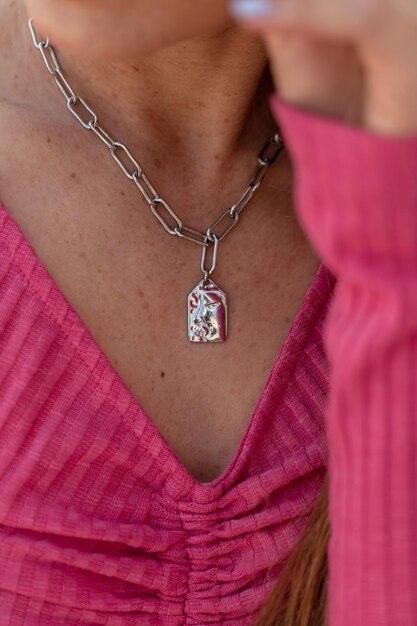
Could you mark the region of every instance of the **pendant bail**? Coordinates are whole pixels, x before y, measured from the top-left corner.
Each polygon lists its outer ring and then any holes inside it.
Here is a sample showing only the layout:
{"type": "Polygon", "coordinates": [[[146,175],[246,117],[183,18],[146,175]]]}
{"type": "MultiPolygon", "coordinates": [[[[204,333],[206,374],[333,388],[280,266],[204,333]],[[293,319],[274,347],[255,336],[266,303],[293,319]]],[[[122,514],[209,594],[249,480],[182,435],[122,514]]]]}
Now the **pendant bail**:
{"type": "Polygon", "coordinates": [[[203,246],[202,250],[201,265],[201,269],[204,274],[206,281],[211,274],[212,274],[216,267],[217,261],[217,257],[219,238],[213,233],[211,233],[206,235],[205,239],[205,243],[209,243],[213,242],[214,244],[213,254],[211,268],[209,269],[205,268],[207,249],[210,245],[203,246]]]}

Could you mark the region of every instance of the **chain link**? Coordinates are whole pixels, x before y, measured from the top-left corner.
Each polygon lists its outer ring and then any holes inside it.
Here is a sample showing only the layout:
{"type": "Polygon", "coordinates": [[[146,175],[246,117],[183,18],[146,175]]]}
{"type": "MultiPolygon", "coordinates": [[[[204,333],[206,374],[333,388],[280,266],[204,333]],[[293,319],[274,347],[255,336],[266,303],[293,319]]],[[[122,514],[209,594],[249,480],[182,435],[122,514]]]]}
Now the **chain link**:
{"type": "Polygon", "coordinates": [[[79,96],[75,95],[70,97],[67,101],[67,106],[70,111],[79,122],[82,126],[88,130],[90,130],[91,124],[95,125],[98,121],[95,113],[83,99],[79,96]],[[87,111],[93,116],[93,120],[84,121],[79,113],[76,111],[75,106],[77,102],[80,102],[82,107],[87,111]]]}
{"type": "Polygon", "coordinates": [[[272,164],[275,161],[281,150],[282,144],[281,137],[276,133],[273,138],[267,141],[258,157],[258,161],[260,165],[265,166],[272,164]]]}
{"type": "Polygon", "coordinates": [[[239,218],[239,214],[232,212],[231,208],[225,211],[207,230],[207,237],[209,241],[213,242],[214,235],[220,242],[236,224],[239,218]],[[232,221],[222,230],[221,234],[217,234],[213,233],[213,229],[220,224],[226,219],[228,218],[232,221]]]}
{"type": "Polygon", "coordinates": [[[90,122],[89,127],[105,144],[111,151],[113,147],[114,145],[115,147],[116,142],[98,123],[94,124],[90,122]]]}
{"type": "Polygon", "coordinates": [[[181,230],[183,225],[180,219],[174,211],[170,206],[164,199],[160,198],[155,198],[151,205],[151,211],[157,218],[163,226],[168,233],[172,235],[177,235],[177,230],[181,230]],[[157,207],[158,205],[162,205],[171,216],[175,220],[176,224],[174,228],[171,228],[161,214],[158,212],[157,207]]]}
{"type": "Polygon", "coordinates": [[[138,188],[149,205],[151,207],[154,201],[159,197],[156,191],[148,179],[142,171],[140,176],[135,173],[133,178],[134,182],[138,188]],[[148,193],[149,191],[152,196],[152,198],[148,193]]]}
{"type": "Polygon", "coordinates": [[[125,145],[120,142],[116,141],[110,147],[111,153],[114,159],[115,159],[119,166],[127,177],[132,180],[138,177],[142,174],[142,168],[128,149],[125,145]],[[134,165],[134,169],[132,173],[129,172],[119,157],[117,156],[116,151],[118,148],[121,149],[128,158],[130,162],[134,165]]]}
{"type": "Polygon", "coordinates": [[[216,264],[218,243],[235,227],[243,210],[263,182],[270,168],[284,147],[283,141],[278,131],[266,142],[258,156],[258,165],[246,189],[238,201],[228,209],[204,232],[185,226],[166,200],[161,198],[143,171],[141,166],[130,151],[123,143],[113,139],[99,124],[97,115],[84,99],[76,93],[64,75],[53,47],[49,44],[49,40],[39,40],[33,24],[33,19],[29,18],[28,24],[34,46],[39,50],[47,69],[54,79],[58,87],[66,99],[69,111],[84,128],[91,131],[106,145],[115,161],[128,179],[132,180],[139,190],[155,216],[169,234],[178,236],[195,243],[203,247],[201,267],[206,276],[212,273],[216,264]],[[208,271],[205,267],[206,249],[211,243],[214,247],[212,268],[208,271]],[[163,209],[174,221],[172,227],[167,221],[162,214],[163,209]],[[127,167],[118,155],[117,151],[126,158],[131,168],[127,167]],[[213,230],[227,220],[231,220],[223,226],[218,234],[213,230]],[[80,108],[80,113],[76,109],[77,104],[80,108]]]}
{"type": "MultiPolygon", "coordinates": [[[[217,259],[218,247],[219,239],[213,233],[212,237],[213,245],[212,261],[211,268],[208,270],[205,266],[206,261],[207,247],[203,247],[202,251],[201,264],[201,269],[204,274],[206,280],[212,273],[215,269],[217,263],[217,259]]],[[[208,234],[207,237],[208,239],[208,234]]]]}
{"type": "Polygon", "coordinates": [[[206,234],[200,232],[190,228],[183,225],[181,228],[177,228],[175,229],[177,236],[181,237],[205,247],[210,244],[207,243],[207,238],[206,234]],[[190,234],[185,236],[184,231],[188,232],[190,234]]]}
{"type": "Polygon", "coordinates": [[[72,99],[75,99],[76,95],[66,79],[59,68],[56,68],[55,72],[53,73],[53,77],[57,85],[67,100],[67,102],[72,99]]]}
{"type": "Polygon", "coordinates": [[[245,207],[255,193],[254,189],[250,185],[242,195],[238,202],[231,207],[230,212],[231,216],[239,215],[245,207]]]}
{"type": "Polygon", "coordinates": [[[33,25],[33,20],[31,17],[28,22],[29,27],[33,41],[34,45],[38,49],[42,42],[45,46],[49,46],[49,40],[47,39],[43,41],[40,42],[37,37],[37,35],[33,25]]]}
{"type": "Polygon", "coordinates": [[[38,48],[49,72],[54,75],[56,71],[62,71],[55,53],[54,49],[50,45],[45,42],[40,42],[38,48]],[[49,64],[51,59],[53,63],[53,67],[49,64]],[[49,53],[49,59],[47,58],[49,53]]]}

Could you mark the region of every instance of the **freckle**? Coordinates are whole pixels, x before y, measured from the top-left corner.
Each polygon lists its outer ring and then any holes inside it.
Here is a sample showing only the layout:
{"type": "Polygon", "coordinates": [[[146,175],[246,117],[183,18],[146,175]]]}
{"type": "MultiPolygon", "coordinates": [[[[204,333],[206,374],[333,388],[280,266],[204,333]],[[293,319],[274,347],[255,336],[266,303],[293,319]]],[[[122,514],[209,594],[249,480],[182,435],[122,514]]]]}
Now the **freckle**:
{"type": "Polygon", "coordinates": [[[165,372],[163,371],[162,370],[160,374],[161,378],[164,378],[165,376],[165,372]]]}
{"type": "Polygon", "coordinates": [[[76,177],[76,175],[73,171],[71,174],[71,178],[75,179],[76,177]]]}
{"type": "Polygon", "coordinates": [[[50,143],[51,143],[51,138],[49,137],[47,137],[47,142],[50,143]]]}
{"type": "Polygon", "coordinates": [[[120,195],[125,196],[125,193],[122,189],[120,192],[120,195]]]}

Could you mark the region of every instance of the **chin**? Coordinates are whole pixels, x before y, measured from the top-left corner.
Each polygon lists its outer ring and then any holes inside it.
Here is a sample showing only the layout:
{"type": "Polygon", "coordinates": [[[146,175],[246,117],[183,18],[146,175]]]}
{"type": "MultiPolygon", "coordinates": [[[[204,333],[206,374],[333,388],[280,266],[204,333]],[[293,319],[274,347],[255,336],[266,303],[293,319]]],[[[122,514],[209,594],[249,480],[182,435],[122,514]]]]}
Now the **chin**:
{"type": "Polygon", "coordinates": [[[117,60],[125,58],[135,58],[198,36],[211,35],[222,32],[233,24],[227,12],[226,0],[133,0],[122,2],[118,0],[24,0],[27,15],[33,17],[36,30],[40,38],[48,37],[52,44],[72,54],[86,58],[101,60],[117,60]]]}

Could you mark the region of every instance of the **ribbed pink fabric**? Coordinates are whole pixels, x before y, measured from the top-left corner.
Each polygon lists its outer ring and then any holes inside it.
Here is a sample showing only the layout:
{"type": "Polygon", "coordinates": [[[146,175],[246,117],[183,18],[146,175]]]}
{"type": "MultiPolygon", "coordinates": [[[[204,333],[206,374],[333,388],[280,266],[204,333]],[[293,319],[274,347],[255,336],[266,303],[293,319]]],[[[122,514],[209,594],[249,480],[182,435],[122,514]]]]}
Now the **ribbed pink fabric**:
{"type": "Polygon", "coordinates": [[[323,335],[325,350],[330,366],[329,397],[326,418],[326,429],[329,448],[330,512],[332,531],[329,548],[329,626],[417,626],[417,233],[417,135],[405,138],[387,137],[335,121],[312,115],[284,104],[275,93],[271,99],[272,110],[281,121],[297,173],[296,188],[298,215],[305,231],[337,280],[323,335]]]}
{"type": "Polygon", "coordinates": [[[416,453],[417,199],[417,139],[386,139],[288,107],[274,97],[270,104],[282,125],[296,168],[297,207],[300,219],[323,260],[272,369],[236,453],[219,479],[201,484],[190,475],[133,396],[44,267],[6,208],[0,205],[0,626],[250,625],[306,525],[328,465],[331,473],[330,626],[409,626],[417,624],[416,576],[417,572],[416,453]]]}

